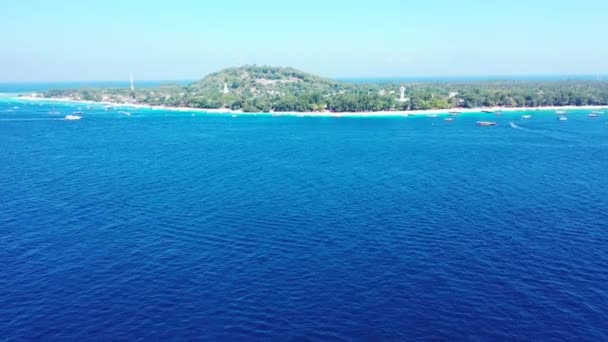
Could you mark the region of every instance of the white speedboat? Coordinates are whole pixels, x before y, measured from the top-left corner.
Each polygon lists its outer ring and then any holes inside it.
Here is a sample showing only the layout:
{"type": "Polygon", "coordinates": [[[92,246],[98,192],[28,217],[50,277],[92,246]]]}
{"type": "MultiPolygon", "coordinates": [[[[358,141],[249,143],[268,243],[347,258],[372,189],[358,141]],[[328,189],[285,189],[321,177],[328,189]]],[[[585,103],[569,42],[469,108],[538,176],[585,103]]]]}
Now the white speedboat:
{"type": "Polygon", "coordinates": [[[82,119],[82,116],[76,115],[66,115],[64,119],[70,121],[78,120],[82,119]]]}
{"type": "Polygon", "coordinates": [[[557,119],[560,121],[567,121],[568,119],[568,118],[564,116],[561,116],[557,119]]]}
{"type": "Polygon", "coordinates": [[[524,115],[520,118],[523,120],[528,120],[532,118],[532,115],[524,115]]]}

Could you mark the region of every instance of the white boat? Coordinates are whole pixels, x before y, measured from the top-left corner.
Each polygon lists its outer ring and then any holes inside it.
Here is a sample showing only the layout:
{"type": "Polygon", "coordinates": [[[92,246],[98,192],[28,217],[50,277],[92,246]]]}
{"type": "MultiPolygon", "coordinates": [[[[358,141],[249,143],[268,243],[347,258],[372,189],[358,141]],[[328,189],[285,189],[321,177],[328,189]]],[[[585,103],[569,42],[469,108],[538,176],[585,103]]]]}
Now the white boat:
{"type": "Polygon", "coordinates": [[[132,114],[129,112],[123,111],[119,111],[119,113],[127,116],[129,116],[132,114]]]}
{"type": "Polygon", "coordinates": [[[445,118],[444,121],[449,122],[453,121],[453,118],[449,117],[447,118],[445,118]]]}
{"type": "Polygon", "coordinates": [[[557,119],[560,121],[566,121],[569,119],[567,117],[561,116],[557,119]]]}
{"type": "Polygon", "coordinates": [[[524,115],[520,118],[523,120],[528,120],[532,118],[532,115],[524,115]]]}
{"type": "Polygon", "coordinates": [[[558,115],[566,115],[567,113],[568,112],[564,111],[559,110],[555,112],[557,116],[558,115]]]}
{"type": "Polygon", "coordinates": [[[83,116],[75,115],[66,115],[64,119],[69,121],[80,120],[82,117],[83,116]]]}
{"type": "Polygon", "coordinates": [[[436,114],[428,114],[430,115],[426,115],[431,118],[435,118],[439,116],[436,114]]]}

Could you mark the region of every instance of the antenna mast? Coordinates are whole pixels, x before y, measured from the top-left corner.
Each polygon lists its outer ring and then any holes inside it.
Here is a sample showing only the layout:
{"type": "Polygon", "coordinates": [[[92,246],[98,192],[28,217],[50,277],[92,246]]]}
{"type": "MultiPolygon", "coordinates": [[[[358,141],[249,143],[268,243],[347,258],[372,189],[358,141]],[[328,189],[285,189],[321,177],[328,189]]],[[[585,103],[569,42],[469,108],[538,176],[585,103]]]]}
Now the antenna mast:
{"type": "Polygon", "coordinates": [[[134,100],[135,98],[135,92],[133,76],[132,71],[130,74],[131,93],[131,96],[134,100]]]}

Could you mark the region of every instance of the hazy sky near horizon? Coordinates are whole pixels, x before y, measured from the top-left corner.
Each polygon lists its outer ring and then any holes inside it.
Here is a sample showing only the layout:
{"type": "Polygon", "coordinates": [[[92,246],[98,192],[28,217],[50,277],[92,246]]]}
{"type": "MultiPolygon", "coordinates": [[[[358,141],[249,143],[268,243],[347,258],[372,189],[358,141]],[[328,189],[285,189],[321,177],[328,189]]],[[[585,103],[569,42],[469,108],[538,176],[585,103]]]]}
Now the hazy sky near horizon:
{"type": "Polygon", "coordinates": [[[225,0],[221,1],[181,0],[109,0],[91,2],[80,0],[22,0],[0,2],[0,82],[18,81],[126,80],[131,70],[137,79],[155,80],[194,79],[225,67],[249,64],[289,66],[330,77],[395,77],[511,75],[545,75],[608,74],[608,46],[605,35],[608,31],[608,1],[604,0],[459,0],[382,0],[378,1],[360,0],[339,1],[321,0],[292,1],[278,0],[225,0]]]}

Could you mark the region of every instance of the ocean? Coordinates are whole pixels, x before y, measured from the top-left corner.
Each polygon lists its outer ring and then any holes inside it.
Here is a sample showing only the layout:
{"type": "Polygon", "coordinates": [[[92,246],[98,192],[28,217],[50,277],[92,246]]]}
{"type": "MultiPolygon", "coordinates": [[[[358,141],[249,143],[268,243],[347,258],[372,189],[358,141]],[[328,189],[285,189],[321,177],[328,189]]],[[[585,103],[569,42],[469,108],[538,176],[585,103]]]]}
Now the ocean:
{"type": "Polygon", "coordinates": [[[0,340],[483,340],[608,340],[608,113],[588,119],[589,110],[569,110],[568,121],[557,121],[554,112],[533,111],[531,120],[520,120],[522,113],[466,114],[446,123],[442,117],[372,118],[318,118],[206,115],[131,108],[112,111],[72,104],[27,102],[5,98],[0,100],[0,340]],[[489,117],[499,124],[494,127],[477,127],[474,121],[489,117]],[[81,107],[83,120],[67,121],[62,118],[81,107]]]}

